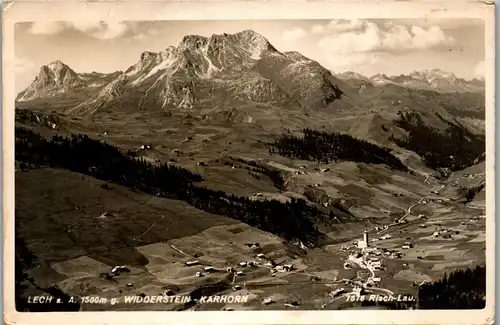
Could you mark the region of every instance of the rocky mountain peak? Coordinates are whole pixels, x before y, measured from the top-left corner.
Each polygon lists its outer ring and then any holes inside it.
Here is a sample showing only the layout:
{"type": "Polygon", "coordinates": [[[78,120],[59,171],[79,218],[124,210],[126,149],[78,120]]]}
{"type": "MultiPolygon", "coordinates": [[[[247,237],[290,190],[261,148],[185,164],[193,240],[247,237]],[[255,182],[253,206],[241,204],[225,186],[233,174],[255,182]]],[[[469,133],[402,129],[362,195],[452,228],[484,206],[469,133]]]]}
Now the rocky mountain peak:
{"type": "Polygon", "coordinates": [[[63,61],[57,60],[52,62],[47,65],[48,68],[54,71],[62,71],[60,70],[64,69],[69,67],[62,62],[63,61]]]}
{"type": "Polygon", "coordinates": [[[200,49],[208,43],[208,38],[203,36],[195,35],[185,35],[179,45],[179,49],[182,50],[198,50],[200,49]]]}
{"type": "Polygon", "coordinates": [[[32,84],[25,90],[18,95],[17,100],[19,101],[28,100],[39,97],[51,97],[77,87],[83,86],[85,83],[77,73],[68,66],[59,60],[57,60],[41,67],[39,73],[32,84]]]}

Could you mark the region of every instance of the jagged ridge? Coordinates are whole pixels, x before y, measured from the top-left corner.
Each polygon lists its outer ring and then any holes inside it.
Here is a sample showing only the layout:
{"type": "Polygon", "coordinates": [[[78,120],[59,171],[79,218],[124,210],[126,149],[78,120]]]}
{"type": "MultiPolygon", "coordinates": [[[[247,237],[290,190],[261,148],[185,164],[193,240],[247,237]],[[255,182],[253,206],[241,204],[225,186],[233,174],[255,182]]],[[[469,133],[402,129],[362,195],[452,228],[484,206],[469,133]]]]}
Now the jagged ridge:
{"type": "Polygon", "coordinates": [[[261,35],[250,30],[246,30],[235,34],[214,35],[207,37],[192,35],[185,36],[177,47],[171,46],[159,53],[143,52],[139,61],[113,79],[102,83],[107,75],[91,74],[78,74],[59,61],[65,72],[61,72],[49,82],[43,81],[55,73],[44,71],[53,64],[42,68],[41,74],[28,89],[19,95],[18,100],[25,101],[41,98],[49,98],[61,93],[76,92],[82,89],[88,90],[90,84],[99,86],[92,96],[88,96],[77,105],[66,109],[69,114],[89,114],[107,106],[112,107],[117,99],[122,105],[132,97],[141,99],[132,104],[140,109],[150,109],[154,108],[190,110],[199,105],[215,107],[224,102],[250,101],[276,103],[285,106],[293,105],[311,108],[318,108],[327,106],[342,95],[336,84],[337,79],[326,69],[317,63],[297,53],[281,53],[275,48],[261,35]]]}
{"type": "Polygon", "coordinates": [[[343,73],[337,74],[340,79],[362,81],[376,85],[383,85],[392,84],[410,88],[436,90],[442,92],[479,92],[484,91],[484,81],[476,79],[468,80],[462,78],[458,78],[455,74],[438,69],[425,69],[427,70],[414,71],[406,75],[402,74],[397,76],[389,76],[385,74],[378,73],[370,77],[365,76],[355,72],[349,71],[343,73]]]}

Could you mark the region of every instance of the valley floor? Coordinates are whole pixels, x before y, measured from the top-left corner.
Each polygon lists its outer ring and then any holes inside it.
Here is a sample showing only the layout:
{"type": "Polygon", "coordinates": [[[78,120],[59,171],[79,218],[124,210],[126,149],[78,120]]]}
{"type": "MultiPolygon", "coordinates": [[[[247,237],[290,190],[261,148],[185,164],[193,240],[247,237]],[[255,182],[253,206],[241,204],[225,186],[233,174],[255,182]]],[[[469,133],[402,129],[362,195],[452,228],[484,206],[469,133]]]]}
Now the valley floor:
{"type": "MultiPolygon", "coordinates": [[[[483,264],[485,259],[485,221],[482,208],[466,206],[427,195],[408,199],[407,207],[413,206],[409,213],[400,213],[408,223],[380,222],[377,227],[392,225],[385,230],[368,229],[372,250],[347,269],[343,265],[363,250],[356,248],[358,240],[362,239],[362,227],[347,223],[331,233],[337,244],[302,250],[299,243],[287,243],[278,237],[234,220],[200,211],[182,202],[146,195],[112,184],[107,189],[102,187],[103,182],[92,177],[58,169],[42,168],[16,172],[16,233],[35,258],[28,269],[27,287],[20,294],[26,297],[35,295],[54,285],[67,294],[74,297],[95,296],[109,299],[136,295],[157,296],[169,290],[178,295],[195,295],[201,288],[205,295],[247,296],[245,303],[126,304],[122,301],[114,304],[81,304],[81,310],[219,310],[224,308],[239,309],[343,309],[360,305],[346,294],[363,286],[365,291],[384,295],[417,295],[416,283],[435,280],[450,270],[483,264]],[[105,275],[116,265],[126,265],[130,271],[106,280],[105,275]],[[368,264],[370,257],[379,259],[384,267],[375,271],[368,264]],[[384,251],[400,251],[400,259],[384,255],[384,251]],[[270,260],[279,266],[293,264],[290,271],[271,265],[270,260]],[[228,266],[242,272],[239,276],[226,272],[228,266]],[[365,285],[374,278],[381,278],[372,288],[365,285]],[[243,266],[238,263],[256,261],[256,267],[243,266]],[[410,240],[414,246],[405,250],[400,247],[410,240]],[[185,262],[197,260],[198,265],[186,267],[185,262]],[[434,234],[446,230],[452,237],[434,234]],[[247,242],[257,242],[259,247],[248,247],[247,242]],[[205,272],[204,267],[213,267],[215,272],[205,272]]],[[[445,186],[442,193],[452,190],[445,186]]]]}

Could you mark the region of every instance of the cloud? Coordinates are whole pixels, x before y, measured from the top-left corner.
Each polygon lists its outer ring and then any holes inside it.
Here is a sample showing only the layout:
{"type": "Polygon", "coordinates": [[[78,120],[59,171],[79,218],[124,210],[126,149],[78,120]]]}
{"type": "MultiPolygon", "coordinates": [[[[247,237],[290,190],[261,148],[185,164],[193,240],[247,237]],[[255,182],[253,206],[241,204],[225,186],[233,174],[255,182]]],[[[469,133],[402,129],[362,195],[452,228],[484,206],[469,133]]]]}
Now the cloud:
{"type": "Polygon", "coordinates": [[[350,20],[331,20],[326,26],[326,31],[330,31],[336,33],[341,33],[361,30],[366,26],[366,22],[362,20],[357,19],[354,19],[350,20]]]}
{"type": "Polygon", "coordinates": [[[352,68],[356,68],[360,65],[368,65],[379,61],[382,55],[395,54],[402,51],[413,51],[453,45],[455,41],[452,37],[447,36],[440,27],[435,25],[423,27],[414,25],[395,24],[391,22],[383,22],[377,23],[372,21],[355,19],[353,20],[333,20],[326,24],[311,26],[311,33],[318,35],[317,45],[322,51],[323,61],[334,70],[340,70],[352,68]]]}
{"type": "Polygon", "coordinates": [[[485,75],[485,61],[483,60],[479,62],[478,63],[474,70],[474,74],[475,78],[480,79],[484,79],[485,75]]]}
{"type": "Polygon", "coordinates": [[[96,32],[97,31],[102,29],[106,27],[105,23],[104,23],[100,21],[76,21],[69,23],[65,23],[68,28],[72,28],[80,31],[84,33],[96,32]]]}
{"type": "Polygon", "coordinates": [[[303,29],[297,27],[290,30],[284,32],[283,35],[282,34],[284,40],[289,41],[294,41],[302,38],[306,36],[307,36],[307,32],[303,29]]]}
{"type": "Polygon", "coordinates": [[[38,22],[33,22],[29,30],[30,33],[37,35],[43,35],[56,34],[64,31],[67,28],[60,22],[46,22],[40,21],[38,22]]]}
{"type": "Polygon", "coordinates": [[[61,33],[68,30],[76,30],[95,38],[104,40],[117,38],[123,36],[130,31],[130,26],[123,22],[87,21],[83,20],[82,21],[62,22],[34,22],[29,30],[30,33],[35,34],[43,34],[48,35],[61,33]]]}
{"type": "Polygon", "coordinates": [[[143,40],[151,38],[156,36],[160,34],[160,30],[159,30],[155,28],[145,29],[144,28],[136,32],[136,34],[132,37],[136,40],[143,40]]]}
{"type": "Polygon", "coordinates": [[[323,25],[316,24],[311,27],[311,33],[316,34],[322,34],[324,32],[325,28],[325,26],[323,25]]]}
{"type": "Polygon", "coordinates": [[[112,22],[110,23],[105,23],[105,27],[101,29],[99,29],[93,33],[92,34],[93,37],[104,40],[117,38],[125,35],[129,30],[129,28],[125,23],[121,22],[112,22]]]}
{"type": "Polygon", "coordinates": [[[336,72],[342,72],[351,70],[356,67],[363,65],[373,65],[379,61],[379,56],[374,53],[334,53],[324,57],[323,61],[326,67],[336,72]]]}
{"type": "Polygon", "coordinates": [[[387,23],[379,25],[376,23],[364,20],[354,20],[350,21],[334,20],[324,26],[323,37],[319,40],[318,45],[323,49],[328,50],[346,52],[375,52],[394,51],[426,49],[444,45],[448,46],[453,45],[455,41],[452,37],[446,36],[439,26],[432,26],[425,28],[418,26],[411,26],[387,24],[387,23]]]}

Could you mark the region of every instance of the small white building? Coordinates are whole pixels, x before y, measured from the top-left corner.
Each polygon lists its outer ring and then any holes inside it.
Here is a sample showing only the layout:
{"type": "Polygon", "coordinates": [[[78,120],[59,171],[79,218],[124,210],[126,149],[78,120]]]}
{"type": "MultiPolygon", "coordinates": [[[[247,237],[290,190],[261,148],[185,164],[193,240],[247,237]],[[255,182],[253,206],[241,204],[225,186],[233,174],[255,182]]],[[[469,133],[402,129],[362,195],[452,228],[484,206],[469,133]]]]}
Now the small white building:
{"type": "Polygon", "coordinates": [[[333,298],[346,291],[345,290],[344,288],[340,288],[338,289],[337,289],[329,293],[329,296],[333,298]]]}
{"type": "Polygon", "coordinates": [[[357,247],[357,248],[362,249],[366,248],[368,247],[366,242],[362,240],[360,240],[359,242],[358,240],[357,247]]]}
{"type": "Polygon", "coordinates": [[[244,275],[243,271],[240,271],[236,272],[237,277],[238,276],[240,276],[244,275]]]}
{"type": "Polygon", "coordinates": [[[363,239],[359,241],[358,241],[357,245],[359,249],[368,248],[370,246],[369,241],[369,239],[367,231],[366,230],[363,234],[363,239]]]}
{"type": "Polygon", "coordinates": [[[262,303],[262,304],[267,305],[272,304],[274,301],[270,298],[265,298],[262,303]]]}
{"type": "Polygon", "coordinates": [[[195,261],[189,261],[185,262],[185,266],[189,267],[190,266],[194,266],[199,264],[199,261],[197,260],[193,260],[195,261]]]}
{"type": "Polygon", "coordinates": [[[240,261],[239,266],[244,267],[245,267],[247,266],[247,262],[241,262],[240,261]]]}
{"type": "Polygon", "coordinates": [[[264,254],[260,253],[258,255],[257,253],[257,258],[261,259],[265,258],[264,254]]]}

